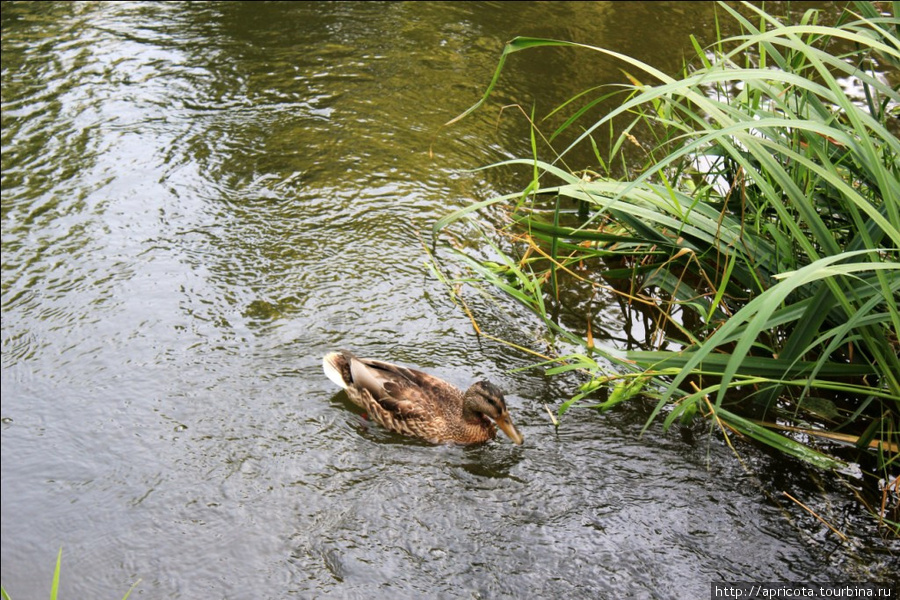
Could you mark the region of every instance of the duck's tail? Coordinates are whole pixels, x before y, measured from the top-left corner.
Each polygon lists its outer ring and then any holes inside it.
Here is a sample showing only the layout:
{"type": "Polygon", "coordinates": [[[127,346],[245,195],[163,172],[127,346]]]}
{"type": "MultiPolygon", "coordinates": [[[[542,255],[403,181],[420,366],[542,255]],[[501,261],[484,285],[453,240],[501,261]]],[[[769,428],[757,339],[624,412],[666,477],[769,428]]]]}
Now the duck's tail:
{"type": "Polygon", "coordinates": [[[323,369],[327,377],[334,383],[342,388],[346,389],[352,381],[349,360],[344,350],[340,352],[331,352],[325,355],[323,359],[323,369]]]}

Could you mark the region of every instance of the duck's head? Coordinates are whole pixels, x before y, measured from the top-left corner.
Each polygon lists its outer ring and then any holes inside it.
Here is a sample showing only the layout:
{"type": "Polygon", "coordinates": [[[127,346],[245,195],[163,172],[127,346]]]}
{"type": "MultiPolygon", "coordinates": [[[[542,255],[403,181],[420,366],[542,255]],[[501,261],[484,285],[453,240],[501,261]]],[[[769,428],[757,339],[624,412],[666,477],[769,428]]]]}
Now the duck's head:
{"type": "Polygon", "coordinates": [[[523,437],[518,431],[511,420],[502,391],[495,385],[487,381],[479,381],[470,386],[464,396],[464,412],[482,414],[493,420],[496,424],[515,444],[523,444],[523,437]]]}

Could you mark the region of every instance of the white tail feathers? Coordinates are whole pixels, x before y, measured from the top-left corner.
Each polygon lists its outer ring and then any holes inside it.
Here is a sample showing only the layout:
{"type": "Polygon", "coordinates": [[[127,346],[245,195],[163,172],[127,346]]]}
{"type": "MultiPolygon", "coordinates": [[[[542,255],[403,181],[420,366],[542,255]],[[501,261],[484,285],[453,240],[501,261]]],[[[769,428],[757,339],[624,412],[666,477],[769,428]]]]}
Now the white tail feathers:
{"type": "Polygon", "coordinates": [[[339,366],[344,359],[340,352],[332,352],[325,355],[323,359],[323,368],[324,372],[329,379],[337,385],[345,389],[348,387],[348,383],[344,379],[342,375],[342,371],[339,366]]]}

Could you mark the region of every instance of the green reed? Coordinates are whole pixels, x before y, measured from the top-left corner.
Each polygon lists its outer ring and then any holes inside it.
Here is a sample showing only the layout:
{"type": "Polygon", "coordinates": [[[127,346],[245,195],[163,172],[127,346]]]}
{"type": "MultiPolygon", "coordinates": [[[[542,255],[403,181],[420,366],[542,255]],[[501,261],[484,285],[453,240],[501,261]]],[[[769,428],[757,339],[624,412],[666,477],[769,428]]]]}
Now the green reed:
{"type": "MultiPolygon", "coordinates": [[[[58,553],[53,575],[51,585],[50,600],[57,600],[59,587],[61,569],[62,551],[61,547],[58,553]]],[[[127,600],[132,592],[140,582],[138,579],[125,594],[121,600],[127,600]]],[[[11,598],[7,591],[0,585],[0,597],[4,600],[11,600],[11,598]]]]}
{"type": "MultiPolygon", "coordinates": [[[[745,32],[703,49],[695,39],[696,61],[675,78],[634,59],[603,48],[552,40],[516,38],[506,46],[492,81],[482,100],[451,123],[477,109],[490,95],[510,54],[546,46],[567,46],[621,60],[632,85],[586,91],[555,111],[573,113],[546,139],[533,121],[533,156],[492,166],[526,165],[534,172],[523,191],[469,205],[434,224],[435,236],[454,224],[482,230],[489,258],[460,247],[453,249],[477,277],[524,305],[565,343],[581,348],[541,363],[552,374],[579,369],[589,376],[579,391],[556,411],[561,417],[574,403],[604,409],[638,395],[656,399],[647,425],[659,418],[665,426],[703,416],[726,435],[734,431],[823,468],[841,468],[859,452],[869,452],[890,484],[900,456],[900,189],[900,142],[897,137],[900,96],[877,72],[900,67],[900,23],[895,15],[880,15],[870,3],[859,3],[834,26],[821,26],[812,10],[797,25],[788,25],[748,3],[742,7],[753,19],[725,4],[718,5],[745,32]],[[617,294],[628,306],[640,306],[656,326],[640,350],[620,351],[595,342],[589,314],[559,319],[567,297],[584,298],[601,291],[617,294]],[[508,219],[489,232],[479,210],[494,205],[507,206],[508,219]],[[576,172],[566,162],[584,146],[593,154],[596,165],[576,172]],[[615,98],[618,104],[594,122],[588,117],[615,98]],[[561,135],[579,128],[574,142],[556,149],[561,135]],[[610,177],[614,165],[624,166],[630,177],[610,177]],[[642,147],[642,164],[634,165],[634,146],[642,147]],[[597,139],[608,135],[608,153],[597,139]]],[[[900,531],[895,515],[886,524],[900,531]]]]}

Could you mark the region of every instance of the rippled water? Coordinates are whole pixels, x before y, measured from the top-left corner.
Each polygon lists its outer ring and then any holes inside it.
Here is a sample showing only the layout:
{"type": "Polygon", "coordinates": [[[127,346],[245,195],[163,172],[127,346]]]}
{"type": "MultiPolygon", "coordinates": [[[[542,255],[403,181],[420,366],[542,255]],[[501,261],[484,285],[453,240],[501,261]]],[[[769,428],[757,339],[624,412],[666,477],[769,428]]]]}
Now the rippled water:
{"type": "MultiPolygon", "coordinates": [[[[466,170],[527,149],[525,122],[507,111],[497,128],[497,105],[539,97],[546,108],[584,88],[621,77],[613,65],[573,62],[574,55],[550,52],[512,61],[494,106],[445,131],[439,126],[475,101],[489,80],[503,42],[519,33],[601,43],[675,71],[691,30],[714,22],[709,3],[564,3],[553,8],[531,3],[2,3],[2,583],[14,598],[46,597],[57,550],[63,548],[61,598],[120,598],[137,579],[136,598],[407,597],[706,598],[711,580],[856,580],[883,577],[893,560],[867,521],[859,519],[851,495],[792,463],[743,446],[744,470],[717,436],[652,430],[640,438],[647,407],[633,406],[605,415],[573,411],[555,432],[543,408],[569,396],[575,381],[510,370],[530,364],[530,356],[474,335],[469,320],[429,270],[423,237],[436,219],[475,198],[520,187],[520,181],[466,170]],[[426,445],[380,431],[359,416],[321,373],[321,355],[342,346],[366,355],[424,367],[460,385],[485,376],[503,387],[526,444],[518,448],[503,440],[472,448],[426,445]],[[782,495],[783,490],[810,503],[840,528],[874,540],[871,548],[844,543],[782,495]]],[[[510,306],[497,307],[471,299],[483,327],[520,344],[540,348],[539,328],[510,306]]],[[[612,303],[608,309],[611,332],[627,327],[612,303]]]]}

